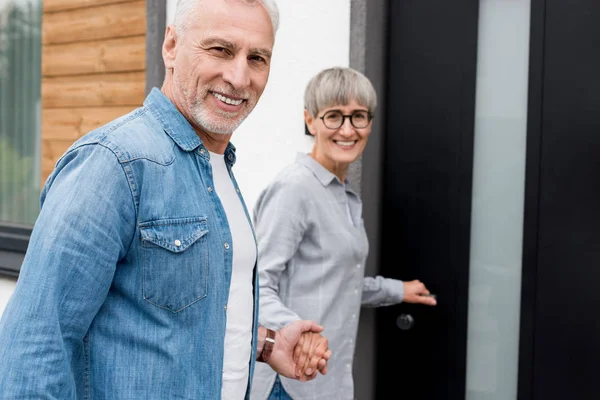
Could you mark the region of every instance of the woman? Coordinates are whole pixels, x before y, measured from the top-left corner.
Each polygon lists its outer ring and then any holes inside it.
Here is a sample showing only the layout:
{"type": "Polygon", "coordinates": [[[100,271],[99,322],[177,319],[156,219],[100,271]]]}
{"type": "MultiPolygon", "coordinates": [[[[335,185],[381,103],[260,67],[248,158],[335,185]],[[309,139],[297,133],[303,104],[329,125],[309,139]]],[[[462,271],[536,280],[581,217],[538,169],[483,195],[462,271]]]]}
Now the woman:
{"type": "MultiPolygon", "coordinates": [[[[375,307],[407,302],[435,305],[435,300],[420,281],[405,282],[381,277],[364,277],[364,269],[368,251],[368,242],[362,218],[362,201],[349,186],[347,176],[349,165],[361,156],[370,135],[377,100],[373,85],[364,75],[350,68],[328,68],[312,78],[305,91],[305,122],[315,141],[311,154],[298,154],[296,162],[282,170],[274,180],[260,195],[254,210],[254,216],[259,252],[260,295],[259,320],[266,327],[278,329],[298,319],[311,319],[324,326],[330,351],[335,355],[328,361],[327,374],[302,384],[280,376],[267,367],[257,365],[254,376],[252,399],[353,399],[352,361],[354,354],[360,306],[375,307]]],[[[320,339],[307,337],[303,345],[313,347],[318,345],[320,339]]]]}

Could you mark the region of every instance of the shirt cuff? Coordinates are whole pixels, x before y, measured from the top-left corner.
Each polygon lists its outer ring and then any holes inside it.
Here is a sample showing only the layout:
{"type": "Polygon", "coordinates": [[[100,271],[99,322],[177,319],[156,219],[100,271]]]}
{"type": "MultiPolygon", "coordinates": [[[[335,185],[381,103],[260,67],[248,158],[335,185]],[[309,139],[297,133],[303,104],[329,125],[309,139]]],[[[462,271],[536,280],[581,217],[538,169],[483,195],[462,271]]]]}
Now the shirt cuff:
{"type": "Polygon", "coordinates": [[[404,295],[404,282],[400,280],[393,279],[387,278],[384,282],[385,291],[388,293],[389,298],[392,298],[395,302],[399,303],[403,301],[404,295]]]}

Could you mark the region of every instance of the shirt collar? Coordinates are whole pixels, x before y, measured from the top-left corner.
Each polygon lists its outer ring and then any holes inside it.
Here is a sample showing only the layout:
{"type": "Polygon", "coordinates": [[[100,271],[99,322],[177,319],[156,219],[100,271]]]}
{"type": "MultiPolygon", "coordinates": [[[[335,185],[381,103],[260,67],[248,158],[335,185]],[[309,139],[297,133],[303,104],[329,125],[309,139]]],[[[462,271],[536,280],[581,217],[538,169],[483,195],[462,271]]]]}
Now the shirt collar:
{"type": "MultiPolygon", "coordinates": [[[[164,130],[179,147],[185,151],[192,151],[200,147],[204,147],[202,141],[192,126],[188,121],[172,102],[158,88],[154,87],[144,101],[144,106],[150,109],[156,116],[162,125],[164,130]]],[[[225,151],[225,159],[232,165],[236,162],[235,147],[230,141],[225,151]]],[[[208,152],[202,153],[208,155],[208,152]]]]}
{"type": "Polygon", "coordinates": [[[304,153],[298,153],[296,157],[296,162],[305,166],[310,170],[321,183],[323,186],[327,186],[334,180],[338,182],[343,186],[348,186],[348,181],[346,178],[346,182],[342,183],[338,177],[327,169],[308,154],[304,153]]]}

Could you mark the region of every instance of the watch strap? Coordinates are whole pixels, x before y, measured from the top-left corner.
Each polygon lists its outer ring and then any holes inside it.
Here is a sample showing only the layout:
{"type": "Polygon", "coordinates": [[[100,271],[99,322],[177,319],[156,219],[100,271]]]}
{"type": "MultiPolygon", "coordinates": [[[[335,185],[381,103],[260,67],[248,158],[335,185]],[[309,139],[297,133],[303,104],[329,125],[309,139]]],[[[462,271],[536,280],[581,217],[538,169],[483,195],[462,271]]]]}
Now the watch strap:
{"type": "Polygon", "coordinates": [[[275,331],[274,331],[270,329],[266,328],[266,336],[260,357],[259,356],[258,361],[263,362],[267,362],[271,355],[275,341],[275,331]]]}

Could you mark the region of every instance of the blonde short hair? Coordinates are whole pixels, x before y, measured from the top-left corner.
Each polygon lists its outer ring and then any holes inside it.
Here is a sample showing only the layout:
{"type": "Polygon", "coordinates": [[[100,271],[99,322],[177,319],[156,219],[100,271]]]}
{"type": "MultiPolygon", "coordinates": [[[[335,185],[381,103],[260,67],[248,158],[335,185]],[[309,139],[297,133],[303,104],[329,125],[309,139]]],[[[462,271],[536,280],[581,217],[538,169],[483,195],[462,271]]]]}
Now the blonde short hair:
{"type": "Polygon", "coordinates": [[[333,67],[321,71],[310,80],[305,90],[304,103],[305,101],[305,108],[314,118],[322,110],[328,107],[348,104],[353,100],[365,107],[373,114],[377,105],[377,97],[376,92],[370,80],[360,72],[348,67],[333,67]]]}

